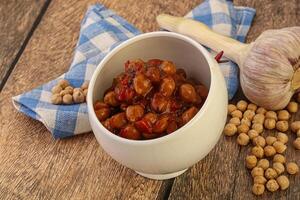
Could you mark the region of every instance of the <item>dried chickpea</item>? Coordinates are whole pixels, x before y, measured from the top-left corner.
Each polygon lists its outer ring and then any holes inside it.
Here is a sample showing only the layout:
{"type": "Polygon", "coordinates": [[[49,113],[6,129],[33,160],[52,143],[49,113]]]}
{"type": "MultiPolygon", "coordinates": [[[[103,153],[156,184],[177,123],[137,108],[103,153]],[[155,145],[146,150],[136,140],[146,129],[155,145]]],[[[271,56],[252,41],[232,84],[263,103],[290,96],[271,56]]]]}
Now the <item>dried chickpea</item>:
{"type": "Polygon", "coordinates": [[[251,153],[258,158],[263,158],[264,154],[264,149],[263,148],[259,146],[256,146],[251,149],[251,153]]]}
{"type": "Polygon", "coordinates": [[[238,133],[247,133],[249,130],[249,126],[246,125],[246,124],[242,124],[238,126],[237,129],[238,133]]]}
{"type": "Polygon", "coordinates": [[[297,134],[297,137],[300,137],[300,129],[299,129],[296,134],[297,134]]]}
{"type": "Polygon", "coordinates": [[[75,88],[74,87],[73,92],[78,92],[76,91],[82,92],[84,91],[80,88],[75,88]]]}
{"type": "Polygon", "coordinates": [[[256,114],[253,118],[252,123],[254,123],[263,124],[265,119],[265,116],[262,114],[256,114]]]}
{"type": "Polygon", "coordinates": [[[288,164],[287,162],[286,168],[287,172],[292,175],[298,173],[299,169],[298,165],[294,162],[289,162],[288,164]]]}
{"type": "Polygon", "coordinates": [[[254,103],[249,103],[247,107],[247,110],[251,110],[255,112],[257,109],[257,105],[253,104],[254,103]]]}
{"type": "Polygon", "coordinates": [[[62,89],[64,89],[68,86],[70,85],[69,81],[68,81],[64,79],[58,81],[58,85],[61,86],[62,89]]]}
{"type": "Polygon", "coordinates": [[[233,117],[237,117],[237,118],[241,119],[243,115],[241,111],[240,110],[236,110],[232,112],[231,113],[232,118],[233,117]]]}
{"type": "Polygon", "coordinates": [[[246,160],[246,166],[248,169],[252,169],[256,166],[257,162],[257,158],[253,155],[248,155],[245,160],[246,160]]]}
{"type": "Polygon", "coordinates": [[[86,98],[88,91],[88,89],[84,89],[83,92],[83,93],[86,98]]]}
{"type": "Polygon", "coordinates": [[[280,154],[284,153],[287,148],[287,146],[281,142],[279,141],[275,141],[273,144],[273,146],[275,149],[277,153],[282,153],[280,154]]]}
{"type": "Polygon", "coordinates": [[[255,112],[251,110],[246,110],[243,114],[243,118],[249,119],[251,121],[255,115],[255,112]]]}
{"type": "Polygon", "coordinates": [[[248,135],[250,139],[253,139],[257,137],[258,135],[259,137],[259,135],[256,130],[252,129],[248,131],[248,135]]]}
{"type": "Polygon", "coordinates": [[[81,103],[85,101],[85,98],[83,92],[79,91],[75,91],[73,94],[73,99],[75,103],[81,103]]]}
{"type": "Polygon", "coordinates": [[[265,115],[265,114],[267,111],[265,108],[261,107],[259,107],[256,111],[257,114],[261,114],[265,115]]]}
{"type": "Polygon", "coordinates": [[[277,116],[276,112],[272,111],[268,111],[265,113],[265,117],[271,119],[277,120],[277,116]]]}
{"type": "Polygon", "coordinates": [[[288,141],[288,137],[285,133],[279,132],[278,132],[276,137],[278,141],[283,142],[281,143],[286,144],[288,141]]]}
{"type": "Polygon", "coordinates": [[[251,125],[251,121],[249,119],[245,118],[244,117],[241,121],[241,124],[244,124],[248,126],[249,128],[251,125]]]}
{"type": "Polygon", "coordinates": [[[260,167],[264,170],[268,169],[270,164],[269,165],[269,161],[266,159],[260,159],[257,164],[257,167],[260,167]]]}
{"type": "Polygon", "coordinates": [[[237,143],[242,146],[244,146],[248,144],[250,140],[249,136],[248,135],[244,133],[240,133],[237,138],[237,143]]]}
{"type": "Polygon", "coordinates": [[[51,103],[57,105],[62,103],[62,96],[58,94],[53,94],[51,98],[51,103]]]}
{"type": "Polygon", "coordinates": [[[51,90],[52,94],[58,94],[62,91],[62,87],[59,85],[54,86],[51,90]]]}
{"type": "Polygon", "coordinates": [[[63,92],[64,91],[69,94],[73,94],[73,92],[74,88],[72,86],[68,86],[65,88],[64,88],[63,92]]]}
{"type": "Polygon", "coordinates": [[[274,142],[277,141],[277,138],[272,136],[268,136],[267,135],[266,140],[267,145],[273,145],[274,142]]]}
{"type": "Polygon", "coordinates": [[[289,179],[286,177],[288,176],[282,175],[280,176],[276,179],[276,180],[279,185],[281,190],[286,190],[289,186],[289,179]]]}
{"type": "Polygon", "coordinates": [[[256,176],[263,176],[264,174],[264,170],[260,167],[254,167],[251,172],[251,174],[253,178],[256,176]]]}
{"type": "Polygon", "coordinates": [[[262,124],[261,124],[256,123],[252,124],[252,129],[256,130],[258,134],[262,133],[264,129],[262,124]]]}
{"type": "Polygon", "coordinates": [[[296,131],[300,130],[300,121],[295,121],[293,122],[292,122],[290,126],[292,131],[294,132],[298,132],[296,131]]]}
{"type": "Polygon", "coordinates": [[[227,136],[234,136],[232,135],[236,134],[237,130],[236,126],[233,124],[226,124],[225,129],[224,127],[223,133],[227,136]]]}
{"type": "Polygon", "coordinates": [[[73,98],[71,94],[67,94],[63,96],[63,100],[62,98],[64,104],[72,104],[73,102],[73,98]]]}
{"type": "Polygon", "coordinates": [[[279,186],[275,179],[273,179],[269,180],[266,184],[266,188],[271,192],[274,192],[278,190],[279,188],[279,186]]]}
{"type": "Polygon", "coordinates": [[[265,138],[261,136],[258,136],[254,138],[253,138],[252,142],[254,146],[255,145],[263,147],[267,144],[266,143],[265,138]]]}
{"type": "Polygon", "coordinates": [[[262,184],[255,183],[252,188],[252,192],[256,195],[262,195],[263,194],[265,190],[265,186],[262,184]]]}
{"type": "Polygon", "coordinates": [[[242,111],[243,112],[247,109],[248,103],[246,101],[242,100],[240,100],[236,105],[238,110],[242,111]]]}
{"type": "Polygon", "coordinates": [[[276,149],[272,146],[268,145],[264,147],[264,154],[266,157],[270,157],[275,155],[276,153],[276,149]]]}
{"type": "Polygon", "coordinates": [[[255,180],[253,182],[257,184],[263,184],[264,185],[267,181],[267,179],[263,176],[255,176],[253,180],[255,180]]]}
{"type": "Polygon", "coordinates": [[[285,120],[285,121],[289,120],[290,116],[289,112],[286,110],[282,110],[278,111],[277,117],[278,115],[278,120],[285,120]]]}
{"type": "Polygon", "coordinates": [[[275,120],[271,118],[266,118],[268,119],[265,119],[264,123],[264,127],[267,129],[271,130],[275,128],[276,124],[276,121],[275,120]]]}
{"type": "Polygon", "coordinates": [[[285,168],[283,164],[279,162],[274,162],[272,168],[276,171],[278,175],[282,174],[285,170],[285,168]]]}
{"type": "Polygon", "coordinates": [[[267,170],[266,168],[264,175],[265,173],[265,179],[266,177],[269,181],[269,179],[273,179],[277,177],[278,175],[276,171],[274,171],[276,170],[272,168],[268,168],[267,170]]]}
{"type": "Polygon", "coordinates": [[[230,114],[234,111],[238,109],[237,108],[236,106],[232,104],[228,104],[228,114],[230,114]]]}
{"type": "Polygon", "coordinates": [[[298,110],[298,104],[297,103],[292,101],[291,103],[290,101],[287,107],[288,111],[292,113],[296,113],[298,110]]]}
{"type": "Polygon", "coordinates": [[[299,137],[297,138],[293,141],[293,146],[298,150],[300,150],[300,138],[299,137]]]}
{"type": "Polygon", "coordinates": [[[228,123],[229,123],[233,124],[237,126],[240,125],[241,122],[239,118],[235,117],[234,117],[230,119],[228,123]]]}
{"type": "Polygon", "coordinates": [[[280,154],[276,154],[273,158],[273,163],[277,162],[282,163],[282,164],[286,162],[286,160],[284,156],[280,154]]]}
{"type": "Polygon", "coordinates": [[[288,122],[286,121],[277,121],[276,124],[276,129],[281,132],[286,132],[288,130],[289,126],[288,122]]]}
{"type": "Polygon", "coordinates": [[[89,81],[85,81],[81,86],[82,91],[83,90],[88,89],[89,83],[89,81]]]}

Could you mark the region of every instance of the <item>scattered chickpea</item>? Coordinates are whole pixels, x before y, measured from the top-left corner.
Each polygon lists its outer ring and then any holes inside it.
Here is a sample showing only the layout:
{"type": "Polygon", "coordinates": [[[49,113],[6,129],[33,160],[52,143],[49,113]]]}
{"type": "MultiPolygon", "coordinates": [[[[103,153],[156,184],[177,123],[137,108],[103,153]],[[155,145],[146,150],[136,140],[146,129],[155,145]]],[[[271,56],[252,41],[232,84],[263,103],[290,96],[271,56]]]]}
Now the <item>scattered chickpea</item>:
{"type": "Polygon", "coordinates": [[[263,176],[255,176],[253,180],[254,183],[259,184],[263,184],[264,185],[267,181],[267,179],[263,176]]]}
{"type": "Polygon", "coordinates": [[[83,92],[82,92],[78,90],[79,91],[75,91],[73,94],[73,99],[75,103],[80,103],[84,102],[85,98],[83,92]]]}
{"type": "Polygon", "coordinates": [[[272,146],[268,145],[264,147],[264,154],[266,157],[270,157],[275,155],[276,153],[276,149],[272,146]]]}
{"type": "Polygon", "coordinates": [[[265,116],[262,114],[256,114],[253,118],[252,123],[254,123],[263,124],[265,119],[265,116]]]}
{"type": "Polygon", "coordinates": [[[300,129],[299,129],[296,134],[297,134],[297,137],[300,137],[300,129]]]}
{"type": "Polygon", "coordinates": [[[75,88],[74,87],[73,92],[78,92],[76,91],[82,92],[84,91],[80,88],[75,88]]]}
{"type": "Polygon", "coordinates": [[[71,94],[67,94],[63,96],[62,100],[64,104],[72,104],[73,102],[73,98],[71,94]]]}
{"type": "Polygon", "coordinates": [[[83,90],[88,89],[89,83],[89,81],[85,81],[81,86],[82,91],[83,90]]]}
{"type": "Polygon", "coordinates": [[[256,111],[257,114],[261,114],[265,115],[267,111],[265,108],[261,107],[259,107],[256,111]]]}
{"type": "Polygon", "coordinates": [[[242,111],[243,112],[247,109],[248,103],[246,101],[242,100],[240,100],[236,105],[238,110],[242,111]]]}
{"type": "Polygon", "coordinates": [[[246,125],[246,124],[242,124],[238,126],[237,129],[238,133],[247,133],[249,130],[249,126],[246,125]]]}
{"type": "Polygon", "coordinates": [[[288,121],[277,121],[276,124],[276,129],[281,132],[286,132],[288,130],[289,126],[288,121]]]}
{"type": "Polygon", "coordinates": [[[295,139],[293,143],[293,146],[298,150],[300,150],[300,138],[299,137],[295,139]]]}
{"type": "Polygon", "coordinates": [[[263,194],[265,190],[265,186],[263,184],[259,184],[255,183],[252,188],[252,192],[256,195],[262,195],[263,194]]]}
{"type": "Polygon", "coordinates": [[[257,162],[257,158],[253,155],[248,155],[246,158],[246,166],[248,169],[252,169],[256,166],[257,162]]]}
{"type": "MultiPolygon", "coordinates": [[[[67,95],[65,94],[70,94],[68,90],[62,90],[59,94],[62,96],[67,95]]],[[[69,87],[69,86],[68,85],[68,87],[69,87]]],[[[72,90],[72,92],[73,92],[73,91],[72,90]]]]}
{"type": "Polygon", "coordinates": [[[276,112],[272,111],[268,111],[265,113],[265,117],[271,119],[277,120],[277,116],[276,112]]]}
{"type": "Polygon", "coordinates": [[[296,113],[298,110],[298,104],[297,103],[292,101],[291,103],[290,101],[287,107],[288,111],[292,113],[296,113]]]}
{"type": "Polygon", "coordinates": [[[254,138],[253,138],[252,142],[254,146],[255,145],[263,147],[267,144],[266,143],[265,138],[261,136],[258,136],[254,138]]]}
{"type": "Polygon", "coordinates": [[[242,146],[246,146],[249,142],[250,139],[248,135],[244,133],[240,133],[237,138],[237,143],[242,146]]]}
{"type": "Polygon", "coordinates": [[[243,115],[241,111],[239,110],[235,110],[231,112],[231,116],[233,117],[237,117],[237,118],[241,119],[243,115]]]}
{"type": "Polygon", "coordinates": [[[284,164],[286,161],[285,157],[281,154],[276,154],[273,158],[273,163],[278,162],[284,164]]]}
{"type": "Polygon", "coordinates": [[[234,124],[228,123],[229,124],[225,124],[227,125],[225,126],[223,131],[226,136],[232,136],[236,134],[237,130],[237,128],[234,124]]]}
{"type": "Polygon", "coordinates": [[[51,98],[51,103],[57,105],[62,103],[62,96],[58,94],[53,94],[51,98]]]}
{"type": "Polygon", "coordinates": [[[263,148],[259,146],[256,146],[251,149],[251,153],[258,158],[263,158],[264,154],[264,149],[263,148]]]}
{"type": "Polygon", "coordinates": [[[68,87],[64,88],[64,92],[65,91],[69,94],[73,94],[73,92],[74,88],[71,86],[66,86],[68,87]]]}
{"type": "Polygon", "coordinates": [[[269,161],[266,159],[260,159],[257,164],[257,167],[260,167],[264,170],[268,169],[270,164],[269,165],[269,161]]]}
{"type": "Polygon", "coordinates": [[[295,121],[293,122],[292,122],[290,126],[292,131],[294,132],[298,132],[296,131],[300,130],[300,121],[295,121]]]}
{"type": "Polygon", "coordinates": [[[257,137],[258,135],[259,137],[259,135],[256,130],[252,129],[248,131],[248,135],[250,139],[253,139],[257,137]]]}
{"type": "Polygon", "coordinates": [[[280,176],[276,179],[276,180],[279,185],[281,190],[286,190],[289,186],[289,179],[286,177],[288,176],[282,175],[280,176]]]}
{"type": "Polygon", "coordinates": [[[251,174],[253,178],[256,176],[263,176],[264,174],[264,170],[260,167],[254,167],[251,172],[251,174]]]}
{"type": "Polygon", "coordinates": [[[62,91],[62,87],[59,85],[55,85],[51,90],[52,94],[58,94],[62,91]]]}
{"type": "Polygon", "coordinates": [[[244,124],[248,126],[249,128],[251,125],[251,121],[249,119],[245,118],[244,117],[241,121],[241,124],[244,124]]]}
{"type": "Polygon", "coordinates": [[[280,110],[279,112],[278,110],[277,117],[278,115],[278,120],[285,120],[285,121],[289,120],[290,116],[289,112],[286,110],[280,110]]]}
{"type": "Polygon", "coordinates": [[[284,153],[287,148],[287,146],[281,142],[279,141],[275,141],[273,144],[273,146],[275,149],[277,153],[282,153],[280,154],[284,153]]]}
{"type": "Polygon", "coordinates": [[[241,124],[241,122],[239,118],[235,117],[234,117],[230,119],[229,122],[229,123],[233,124],[237,126],[241,124]]]}
{"type": "Polygon", "coordinates": [[[279,186],[275,179],[273,179],[269,180],[266,184],[266,188],[271,192],[274,192],[278,190],[279,188],[279,186]]]}
{"type": "Polygon", "coordinates": [[[274,171],[276,170],[272,168],[268,168],[267,170],[266,168],[264,175],[265,173],[265,179],[266,177],[269,181],[269,179],[273,179],[277,177],[278,175],[276,171],[274,171]]]}
{"type": "Polygon", "coordinates": [[[247,110],[251,110],[255,112],[257,109],[257,105],[253,104],[254,103],[249,103],[247,107],[247,110]]]}
{"type": "Polygon", "coordinates": [[[285,170],[285,168],[283,164],[279,162],[274,162],[272,168],[273,166],[273,168],[277,173],[278,175],[282,174],[285,170]]]}
{"type": "Polygon", "coordinates": [[[264,129],[263,130],[263,125],[261,124],[255,123],[253,124],[252,125],[252,129],[256,130],[258,133],[258,134],[262,133],[264,129]]]}
{"type": "Polygon", "coordinates": [[[88,91],[88,89],[84,89],[83,92],[83,93],[85,97],[86,98],[88,91]]]}
{"type": "Polygon", "coordinates": [[[276,125],[276,121],[275,120],[271,118],[267,118],[264,122],[264,126],[265,128],[270,130],[274,129],[276,125]]]}
{"type": "Polygon", "coordinates": [[[298,165],[294,162],[289,162],[288,164],[287,162],[286,168],[287,172],[292,175],[298,173],[299,169],[298,165]]]}
{"type": "Polygon", "coordinates": [[[61,86],[62,89],[64,89],[68,86],[70,85],[69,81],[68,81],[64,79],[60,80],[59,79],[58,85],[61,86]]]}
{"type": "Polygon", "coordinates": [[[236,106],[232,104],[228,104],[228,114],[230,114],[234,111],[238,109],[237,108],[236,106]]]}
{"type": "Polygon", "coordinates": [[[255,115],[255,112],[252,110],[246,110],[243,115],[243,117],[249,119],[251,121],[255,115]]]}
{"type": "Polygon", "coordinates": [[[277,138],[272,136],[268,136],[267,135],[266,140],[267,145],[273,145],[274,142],[277,141],[277,138]]]}
{"type": "Polygon", "coordinates": [[[285,133],[279,132],[278,132],[276,137],[278,141],[283,142],[281,143],[286,144],[288,141],[288,137],[285,133]]]}

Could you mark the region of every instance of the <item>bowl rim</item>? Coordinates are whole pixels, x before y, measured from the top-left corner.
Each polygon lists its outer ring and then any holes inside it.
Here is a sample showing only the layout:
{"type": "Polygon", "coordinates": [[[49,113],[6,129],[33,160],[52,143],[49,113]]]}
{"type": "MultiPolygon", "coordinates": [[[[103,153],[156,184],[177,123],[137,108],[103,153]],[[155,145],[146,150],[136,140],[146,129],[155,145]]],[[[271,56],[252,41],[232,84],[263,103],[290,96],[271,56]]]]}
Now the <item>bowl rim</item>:
{"type": "MultiPolygon", "coordinates": [[[[197,118],[201,118],[207,109],[209,103],[209,99],[211,99],[211,88],[214,88],[213,73],[212,66],[217,65],[216,61],[213,59],[209,53],[204,47],[194,40],[184,35],[172,32],[160,31],[154,31],[156,32],[143,33],[133,37],[123,42],[107,54],[97,66],[94,72],[90,81],[88,90],[87,99],[87,105],[88,109],[89,121],[92,120],[96,121],[96,125],[100,128],[101,132],[117,142],[124,143],[132,145],[143,145],[166,142],[168,140],[172,137],[176,137],[179,134],[185,134],[181,132],[185,129],[187,129],[195,123],[196,123],[197,118]],[[115,54],[125,47],[130,45],[140,40],[153,37],[162,37],[160,36],[167,37],[171,37],[177,39],[182,40],[192,45],[198,49],[203,55],[207,61],[210,72],[210,86],[207,98],[202,106],[195,116],[186,124],[170,134],[160,137],[151,139],[143,140],[132,140],[121,137],[107,130],[97,118],[93,106],[93,94],[95,82],[103,67],[111,58],[115,54]],[[91,116],[94,119],[90,119],[91,116]]],[[[95,134],[93,130],[91,131],[95,134]]]]}

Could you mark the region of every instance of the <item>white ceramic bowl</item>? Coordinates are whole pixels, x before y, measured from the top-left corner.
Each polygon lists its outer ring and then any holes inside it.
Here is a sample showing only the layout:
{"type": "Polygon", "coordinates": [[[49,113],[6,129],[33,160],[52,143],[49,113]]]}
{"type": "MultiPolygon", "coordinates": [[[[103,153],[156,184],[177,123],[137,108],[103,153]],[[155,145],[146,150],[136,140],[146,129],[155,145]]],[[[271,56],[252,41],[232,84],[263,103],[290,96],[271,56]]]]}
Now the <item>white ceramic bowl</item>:
{"type": "Polygon", "coordinates": [[[203,47],[195,41],[185,36],[179,34],[168,32],[153,32],[140,35],[128,40],[117,47],[106,56],[101,62],[94,73],[89,85],[89,91],[87,99],[90,123],[93,131],[98,141],[106,152],[115,160],[143,176],[154,179],[168,179],[180,175],[188,168],[195,164],[209,153],[218,141],[225,123],[227,114],[227,92],[224,79],[217,63],[203,47]],[[192,77],[204,84],[209,88],[209,93],[205,103],[198,113],[185,125],[173,133],[157,139],[138,141],[125,139],[111,133],[98,121],[93,108],[93,102],[103,98],[103,94],[106,89],[111,86],[113,78],[123,71],[125,61],[138,58],[145,60],[156,58],[170,60],[174,62],[177,66],[185,69],[188,77],[192,77]]]}

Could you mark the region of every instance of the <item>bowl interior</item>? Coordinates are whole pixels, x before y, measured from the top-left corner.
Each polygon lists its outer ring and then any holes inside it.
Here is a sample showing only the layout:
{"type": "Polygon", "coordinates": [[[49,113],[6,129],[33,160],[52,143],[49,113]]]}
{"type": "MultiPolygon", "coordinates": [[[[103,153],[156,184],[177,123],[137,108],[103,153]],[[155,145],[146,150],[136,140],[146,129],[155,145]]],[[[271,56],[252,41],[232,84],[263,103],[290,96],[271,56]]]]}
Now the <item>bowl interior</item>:
{"type": "Polygon", "coordinates": [[[103,94],[107,88],[111,86],[114,77],[124,71],[124,64],[127,60],[134,59],[141,59],[145,61],[149,59],[156,59],[169,60],[174,62],[177,68],[181,68],[185,69],[187,76],[199,81],[208,88],[210,88],[211,77],[209,65],[205,57],[199,49],[183,38],[172,34],[168,35],[164,34],[143,34],[146,36],[138,36],[137,39],[129,41],[127,44],[121,45],[106,61],[102,63],[101,69],[98,73],[93,90],[92,101],[95,101],[103,98],[103,94]]]}

